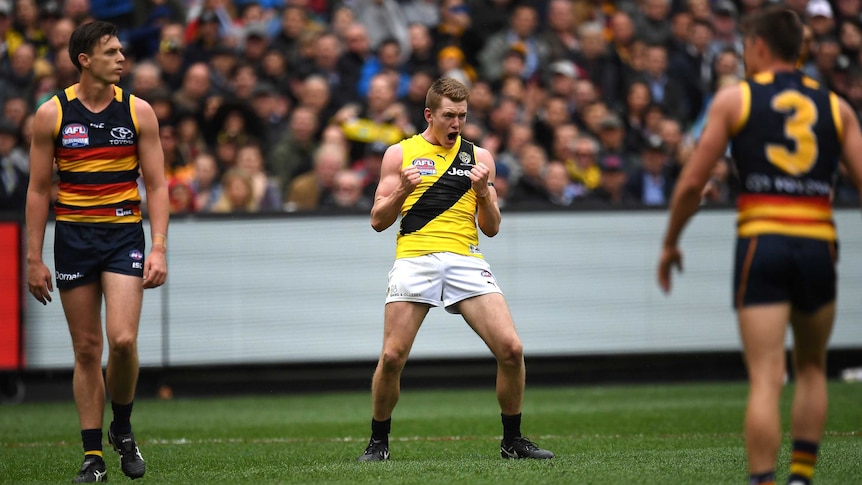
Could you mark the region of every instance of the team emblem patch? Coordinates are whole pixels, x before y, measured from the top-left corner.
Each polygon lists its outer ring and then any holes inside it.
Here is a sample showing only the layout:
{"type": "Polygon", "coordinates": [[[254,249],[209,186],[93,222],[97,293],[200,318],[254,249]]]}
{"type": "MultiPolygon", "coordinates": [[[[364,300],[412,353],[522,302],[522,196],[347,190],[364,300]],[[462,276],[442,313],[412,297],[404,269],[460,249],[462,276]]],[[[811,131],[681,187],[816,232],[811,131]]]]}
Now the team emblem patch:
{"type": "Polygon", "coordinates": [[[419,158],[412,161],[412,165],[418,168],[420,175],[435,175],[437,174],[435,162],[433,160],[425,158],[419,158]]]}
{"type": "Polygon", "coordinates": [[[135,249],[131,251],[130,250],[129,257],[135,260],[141,260],[143,257],[143,253],[139,250],[135,249]]]}
{"type": "Polygon", "coordinates": [[[472,160],[472,156],[468,153],[464,152],[460,152],[458,155],[459,160],[464,164],[470,164],[472,160]]]}
{"type": "Polygon", "coordinates": [[[84,147],[89,145],[88,127],[78,123],[74,123],[65,126],[61,132],[62,137],[61,140],[61,144],[65,147],[73,148],[80,147],[84,147]]]}

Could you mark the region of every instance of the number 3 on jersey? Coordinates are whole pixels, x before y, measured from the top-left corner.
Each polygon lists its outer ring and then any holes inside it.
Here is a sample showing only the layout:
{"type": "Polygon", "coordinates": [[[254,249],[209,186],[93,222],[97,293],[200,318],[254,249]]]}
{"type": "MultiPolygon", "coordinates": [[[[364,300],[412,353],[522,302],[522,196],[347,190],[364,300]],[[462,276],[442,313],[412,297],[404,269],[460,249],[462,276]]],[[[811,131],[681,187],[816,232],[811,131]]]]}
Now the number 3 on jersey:
{"type": "Polygon", "coordinates": [[[813,128],[818,119],[818,111],[816,105],[811,99],[796,91],[787,90],[777,94],[772,98],[771,106],[775,111],[788,115],[785,124],[784,132],[786,137],[792,141],[795,147],[792,151],[782,144],[766,144],[766,157],[771,163],[790,175],[797,176],[808,172],[816,163],[818,156],[818,149],[817,138],[813,128]]]}

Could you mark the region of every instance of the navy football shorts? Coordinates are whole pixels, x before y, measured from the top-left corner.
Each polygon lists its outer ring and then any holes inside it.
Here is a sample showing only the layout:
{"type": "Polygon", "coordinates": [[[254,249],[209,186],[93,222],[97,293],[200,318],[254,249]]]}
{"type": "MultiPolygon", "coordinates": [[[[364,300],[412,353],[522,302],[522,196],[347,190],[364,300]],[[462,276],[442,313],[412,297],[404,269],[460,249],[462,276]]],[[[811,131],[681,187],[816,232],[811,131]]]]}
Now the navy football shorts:
{"type": "Polygon", "coordinates": [[[771,234],[737,239],[734,279],[734,307],[738,309],[751,305],[790,302],[793,308],[804,313],[812,313],[835,299],[837,275],[836,269],[837,255],[837,242],[771,234]]]}
{"type": "Polygon", "coordinates": [[[57,222],[55,226],[54,251],[55,277],[57,289],[67,289],[99,280],[102,272],[108,272],[143,277],[145,241],[142,223],[126,224],[88,224],[57,222]]]}

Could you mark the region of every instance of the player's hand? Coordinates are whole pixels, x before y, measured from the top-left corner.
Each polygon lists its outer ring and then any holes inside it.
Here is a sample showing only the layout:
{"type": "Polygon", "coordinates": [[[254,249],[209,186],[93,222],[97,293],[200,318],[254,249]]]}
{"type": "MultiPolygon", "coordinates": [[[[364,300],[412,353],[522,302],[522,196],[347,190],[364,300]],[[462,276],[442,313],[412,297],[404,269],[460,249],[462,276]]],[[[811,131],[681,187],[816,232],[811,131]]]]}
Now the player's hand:
{"type": "Polygon", "coordinates": [[[145,263],[143,285],[144,289],[159,287],[165,283],[167,275],[167,271],[165,249],[160,246],[154,246],[147,258],[145,263]]]}
{"type": "Polygon", "coordinates": [[[671,289],[671,276],[672,270],[675,266],[681,273],[683,269],[682,262],[682,254],[676,246],[672,246],[663,248],[658,267],[658,282],[662,290],[666,293],[670,293],[671,289]]]}
{"type": "Polygon", "coordinates": [[[487,193],[488,187],[488,179],[490,171],[488,167],[481,162],[477,162],[471,169],[469,172],[469,177],[471,180],[473,190],[478,194],[483,194],[487,193]]]}
{"type": "Polygon", "coordinates": [[[403,169],[400,175],[400,182],[402,191],[406,194],[412,193],[421,181],[421,176],[417,167],[412,165],[403,169]]]}
{"type": "Polygon", "coordinates": [[[52,300],[50,293],[53,292],[53,286],[51,272],[42,261],[28,264],[27,274],[28,282],[28,288],[31,294],[41,303],[45,305],[52,300]]]}

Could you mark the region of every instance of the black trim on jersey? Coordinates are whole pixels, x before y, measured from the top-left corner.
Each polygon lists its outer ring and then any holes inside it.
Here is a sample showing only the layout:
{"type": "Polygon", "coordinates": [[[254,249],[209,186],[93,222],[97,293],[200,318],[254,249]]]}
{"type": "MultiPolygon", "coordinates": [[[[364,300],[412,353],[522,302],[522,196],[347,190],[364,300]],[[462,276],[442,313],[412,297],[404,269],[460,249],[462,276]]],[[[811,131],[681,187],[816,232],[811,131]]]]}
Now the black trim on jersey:
{"type": "Polygon", "coordinates": [[[122,208],[140,206],[142,202],[138,201],[122,201],[115,203],[109,204],[105,204],[83,207],[77,205],[73,205],[65,204],[58,202],[55,203],[55,207],[76,210],[108,209],[113,208],[122,208]]]}
{"type": "MultiPolygon", "coordinates": [[[[438,180],[423,193],[410,209],[402,218],[401,223],[400,234],[404,235],[412,233],[421,229],[434,219],[457,203],[472,186],[471,179],[462,175],[453,175],[447,170],[438,180]]],[[[460,167],[465,170],[469,170],[475,163],[473,144],[462,138],[458,152],[449,168],[456,168],[460,167]],[[469,163],[460,162],[462,153],[466,153],[469,157],[469,163]]]]}
{"type": "Polygon", "coordinates": [[[118,172],[81,172],[59,171],[58,175],[61,182],[74,184],[91,185],[95,184],[98,185],[119,183],[135,181],[139,175],[138,169],[118,172]]]}

